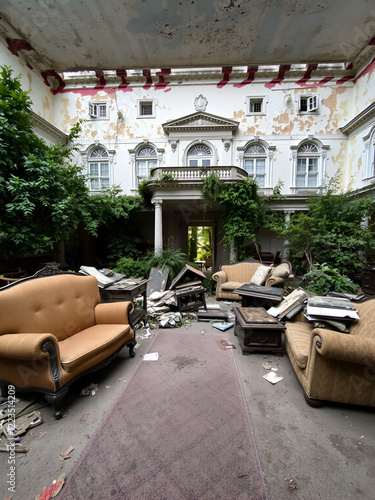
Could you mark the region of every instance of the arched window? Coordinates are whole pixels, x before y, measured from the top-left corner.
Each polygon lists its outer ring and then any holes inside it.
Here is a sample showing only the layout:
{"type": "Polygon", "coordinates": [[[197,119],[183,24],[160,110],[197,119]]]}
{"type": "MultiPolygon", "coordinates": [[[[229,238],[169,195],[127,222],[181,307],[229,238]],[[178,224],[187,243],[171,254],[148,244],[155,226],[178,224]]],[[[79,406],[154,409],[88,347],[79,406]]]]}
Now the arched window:
{"type": "Polygon", "coordinates": [[[187,157],[187,165],[193,167],[200,167],[198,166],[206,167],[212,165],[213,155],[211,149],[207,145],[203,144],[198,144],[191,147],[188,152],[187,157]]]}
{"type": "Polygon", "coordinates": [[[248,174],[249,177],[255,179],[259,187],[262,188],[266,186],[266,166],[267,154],[266,150],[264,146],[260,144],[252,144],[247,147],[244,153],[244,168],[248,174]]]}
{"type": "Polygon", "coordinates": [[[108,152],[103,148],[98,147],[98,148],[92,150],[88,157],[89,187],[90,191],[95,191],[110,187],[110,178],[109,157],[108,152]]]}
{"type": "Polygon", "coordinates": [[[319,163],[320,153],[317,146],[311,143],[304,143],[298,148],[297,155],[296,181],[296,187],[319,187],[319,163]]]}
{"type": "Polygon", "coordinates": [[[373,182],[373,178],[375,177],[375,128],[374,126],[365,139],[365,151],[364,166],[365,164],[364,180],[367,182],[373,182]]]}
{"type": "Polygon", "coordinates": [[[136,168],[137,186],[143,180],[149,178],[151,169],[157,167],[157,153],[155,149],[151,146],[145,146],[138,150],[136,157],[136,168]]]}

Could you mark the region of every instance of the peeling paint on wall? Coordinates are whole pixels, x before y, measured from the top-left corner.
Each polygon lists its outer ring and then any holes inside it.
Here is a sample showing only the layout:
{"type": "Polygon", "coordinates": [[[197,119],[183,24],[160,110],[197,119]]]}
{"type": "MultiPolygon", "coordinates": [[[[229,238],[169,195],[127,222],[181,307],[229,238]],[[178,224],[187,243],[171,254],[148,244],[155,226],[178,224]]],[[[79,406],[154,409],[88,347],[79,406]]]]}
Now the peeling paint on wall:
{"type": "Polygon", "coordinates": [[[283,112],[285,113],[280,114],[273,119],[274,123],[279,123],[280,125],[279,127],[274,125],[274,129],[275,133],[287,135],[291,135],[292,132],[294,128],[294,123],[291,119],[290,115],[288,111],[283,112]]]}

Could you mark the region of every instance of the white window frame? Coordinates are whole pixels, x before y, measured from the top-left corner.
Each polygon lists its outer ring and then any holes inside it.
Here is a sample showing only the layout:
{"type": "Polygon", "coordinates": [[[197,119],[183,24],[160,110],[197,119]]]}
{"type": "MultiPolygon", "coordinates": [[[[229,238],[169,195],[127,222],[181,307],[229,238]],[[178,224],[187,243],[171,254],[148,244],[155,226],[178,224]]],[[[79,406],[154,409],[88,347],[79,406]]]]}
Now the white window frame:
{"type": "Polygon", "coordinates": [[[155,99],[139,99],[137,105],[137,117],[142,119],[146,119],[155,118],[156,116],[156,106],[157,104],[155,99]],[[152,113],[150,114],[142,114],[142,110],[143,106],[151,106],[152,108],[152,113]]]}
{"type": "Polygon", "coordinates": [[[372,183],[375,177],[375,126],[373,126],[370,132],[364,139],[365,143],[364,154],[364,161],[365,169],[363,181],[367,184],[372,183]]]}
{"type": "Polygon", "coordinates": [[[158,152],[156,148],[150,144],[146,144],[148,145],[143,145],[137,149],[135,156],[135,169],[136,187],[138,187],[141,182],[146,179],[150,179],[150,173],[151,169],[158,167],[158,152]],[[139,169],[140,163],[145,163],[146,168],[147,172],[146,175],[139,175],[139,169]],[[146,149],[153,150],[156,155],[150,155],[140,156],[141,151],[146,149]]]}
{"type": "Polygon", "coordinates": [[[303,114],[316,114],[319,112],[320,102],[320,98],[319,94],[300,94],[298,98],[298,113],[303,114]],[[306,99],[306,110],[302,110],[302,102],[305,101],[306,99]]]}
{"type": "Polygon", "coordinates": [[[292,185],[290,189],[293,194],[304,193],[308,192],[317,193],[321,187],[326,170],[326,164],[328,157],[327,152],[330,146],[324,145],[317,140],[312,138],[310,139],[306,140],[295,146],[291,146],[292,153],[291,157],[292,165],[292,185]],[[307,159],[312,158],[317,158],[317,177],[316,186],[308,186],[308,168],[305,173],[305,186],[297,186],[298,160],[299,158],[303,158],[307,159]],[[307,152],[300,152],[301,148],[309,145],[314,146],[317,151],[307,152]]]}
{"type": "Polygon", "coordinates": [[[246,150],[245,149],[243,167],[248,174],[249,177],[254,179],[257,183],[259,188],[262,189],[267,186],[266,182],[267,174],[267,152],[264,146],[259,144],[250,144],[246,150]],[[246,153],[247,149],[251,148],[253,146],[257,146],[261,147],[263,151],[259,152],[260,153],[254,152],[248,154],[246,153]],[[257,172],[257,165],[259,161],[263,161],[264,172],[257,172]],[[251,160],[253,163],[253,172],[251,173],[248,171],[246,163],[251,160]],[[258,182],[261,177],[263,181],[262,185],[258,182]]]}
{"type": "Polygon", "coordinates": [[[306,189],[317,188],[319,183],[319,155],[302,155],[297,153],[297,160],[296,179],[295,183],[297,189],[306,189]],[[303,163],[304,170],[299,171],[299,166],[300,162],[303,163]],[[298,185],[298,179],[303,177],[303,184],[298,185]],[[310,180],[314,179],[314,183],[310,185],[310,180]]]}
{"type": "Polygon", "coordinates": [[[88,112],[89,118],[93,120],[108,120],[109,118],[109,107],[108,102],[102,101],[91,101],[90,103],[89,101],[88,112]],[[105,114],[102,113],[103,110],[105,110],[105,114]]]}
{"type": "Polygon", "coordinates": [[[266,96],[247,96],[246,99],[246,114],[247,116],[251,116],[255,115],[257,116],[262,115],[266,115],[266,109],[267,101],[266,96]],[[252,105],[258,103],[261,102],[261,109],[260,111],[256,111],[252,110],[252,105]]]}
{"type": "Polygon", "coordinates": [[[108,151],[102,146],[98,146],[91,149],[87,156],[88,187],[91,194],[99,193],[106,189],[110,188],[113,185],[111,172],[112,170],[111,166],[112,162],[111,157],[108,151]],[[94,177],[91,171],[93,164],[98,164],[98,170],[97,181],[100,186],[92,188],[93,179],[91,178],[94,177]],[[102,165],[106,165],[108,169],[108,175],[102,175],[102,165]],[[104,151],[105,155],[101,156],[94,156],[94,152],[104,151]],[[105,180],[108,180],[108,185],[103,185],[105,180]]]}
{"type": "Polygon", "coordinates": [[[213,166],[214,162],[214,154],[212,148],[206,144],[202,143],[199,143],[192,145],[188,148],[186,158],[186,165],[189,167],[208,167],[213,166]],[[206,148],[210,150],[210,154],[203,154],[191,155],[189,152],[195,148],[201,148],[206,148]],[[196,165],[191,164],[196,161],[196,165]]]}
{"type": "Polygon", "coordinates": [[[256,162],[259,159],[264,160],[264,176],[262,172],[262,176],[264,179],[264,186],[259,186],[259,192],[263,194],[272,194],[271,186],[273,175],[273,165],[275,158],[275,151],[276,147],[270,145],[264,141],[258,139],[255,136],[252,141],[248,142],[244,147],[238,147],[240,165],[243,170],[247,171],[246,166],[246,160],[255,160],[255,168],[252,174],[247,175],[257,181],[256,162]],[[257,147],[261,147],[264,151],[255,152],[257,151],[248,152],[249,148],[253,149],[253,146],[255,150],[257,147]]]}

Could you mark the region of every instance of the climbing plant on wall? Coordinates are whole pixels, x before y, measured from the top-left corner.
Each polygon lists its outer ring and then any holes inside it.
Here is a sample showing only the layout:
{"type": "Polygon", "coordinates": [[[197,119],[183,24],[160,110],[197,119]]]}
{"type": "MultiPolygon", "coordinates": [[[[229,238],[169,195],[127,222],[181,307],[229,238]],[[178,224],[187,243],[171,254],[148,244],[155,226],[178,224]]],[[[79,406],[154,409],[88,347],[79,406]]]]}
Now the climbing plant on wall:
{"type": "Polygon", "coordinates": [[[212,173],[203,181],[202,194],[205,210],[215,202],[219,203],[225,207],[224,213],[220,221],[224,232],[224,241],[228,247],[234,245],[236,252],[236,260],[242,260],[245,256],[245,239],[255,240],[257,233],[263,224],[264,212],[261,199],[257,193],[257,184],[253,179],[247,178],[245,181],[228,184],[223,184],[215,173],[212,173]]]}

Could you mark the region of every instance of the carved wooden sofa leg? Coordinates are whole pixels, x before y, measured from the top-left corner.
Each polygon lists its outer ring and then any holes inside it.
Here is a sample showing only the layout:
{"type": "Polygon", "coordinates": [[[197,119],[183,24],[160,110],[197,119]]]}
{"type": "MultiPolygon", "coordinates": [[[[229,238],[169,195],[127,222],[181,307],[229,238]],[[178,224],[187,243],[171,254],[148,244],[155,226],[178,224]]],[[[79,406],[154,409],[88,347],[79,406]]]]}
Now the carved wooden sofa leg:
{"type": "Polygon", "coordinates": [[[1,397],[2,396],[4,399],[7,396],[8,392],[8,385],[6,384],[1,383],[0,386],[1,397]]]}
{"type": "Polygon", "coordinates": [[[323,406],[323,401],[315,399],[310,398],[306,393],[304,390],[303,392],[305,400],[309,406],[316,408],[323,406]]]}
{"type": "Polygon", "coordinates": [[[129,344],[129,354],[130,358],[134,358],[136,354],[134,351],[134,346],[135,348],[136,343],[133,343],[129,344]]]}
{"type": "Polygon", "coordinates": [[[54,408],[54,415],[55,419],[59,419],[63,416],[62,405],[62,401],[69,389],[69,387],[66,387],[62,389],[56,394],[45,394],[45,398],[48,403],[54,408]]]}

